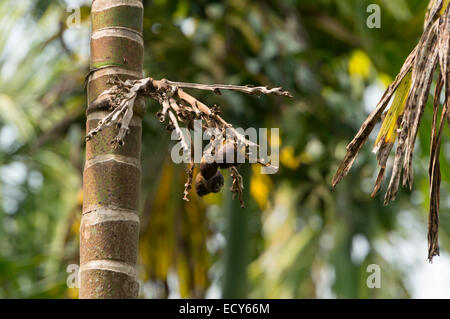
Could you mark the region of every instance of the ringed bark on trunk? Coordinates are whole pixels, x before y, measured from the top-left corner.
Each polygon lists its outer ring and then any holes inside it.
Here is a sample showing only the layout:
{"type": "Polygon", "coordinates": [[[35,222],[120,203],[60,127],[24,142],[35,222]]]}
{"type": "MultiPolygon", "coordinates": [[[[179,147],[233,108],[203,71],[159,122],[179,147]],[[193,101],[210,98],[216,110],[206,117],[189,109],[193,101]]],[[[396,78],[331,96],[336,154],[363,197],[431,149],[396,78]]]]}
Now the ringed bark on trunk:
{"type": "MultiPolygon", "coordinates": [[[[80,298],[137,298],[139,291],[136,269],[138,250],[139,224],[138,209],[141,173],[140,159],[141,147],[141,123],[144,112],[144,102],[135,104],[135,111],[125,145],[114,149],[109,143],[117,133],[118,127],[108,127],[86,144],[86,161],[83,176],[83,207],[80,234],[80,298]]],[[[88,100],[86,129],[88,133],[109,112],[104,105],[94,103],[101,92],[110,87],[108,81],[111,76],[118,76],[121,80],[142,78],[143,46],[142,30],[143,12],[143,0],[94,0],[92,4],[91,17],[92,24],[90,72],[87,82],[88,100]]]]}

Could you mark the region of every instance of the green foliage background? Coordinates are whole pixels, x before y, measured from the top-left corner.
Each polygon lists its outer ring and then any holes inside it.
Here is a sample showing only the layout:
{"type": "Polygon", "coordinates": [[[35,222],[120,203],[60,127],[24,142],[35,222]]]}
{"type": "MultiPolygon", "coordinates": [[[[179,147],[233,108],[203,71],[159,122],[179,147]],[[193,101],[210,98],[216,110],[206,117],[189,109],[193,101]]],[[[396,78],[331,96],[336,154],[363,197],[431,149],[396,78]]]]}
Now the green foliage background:
{"type": "MultiPolygon", "coordinates": [[[[189,82],[282,86],[294,94],[294,98],[258,97],[226,92],[219,96],[200,92],[192,92],[204,102],[221,105],[224,118],[237,127],[279,127],[281,168],[276,175],[260,175],[258,167],[245,166],[241,169],[246,182],[246,209],[240,209],[227,191],[199,199],[192,193],[189,204],[182,201],[185,167],[170,162],[170,137],[155,116],[158,106],[150,101],[143,129],[140,264],[141,294],[142,298],[191,297],[311,298],[322,297],[365,298],[403,298],[412,296],[415,281],[424,279],[437,268],[428,267],[423,279],[410,275],[417,265],[425,263],[428,192],[427,174],[431,110],[426,111],[415,164],[416,179],[413,192],[402,190],[397,200],[387,208],[382,206],[382,196],[370,198],[376,165],[369,141],[346,179],[333,191],[330,187],[331,178],[345,153],[345,148],[376,101],[376,97],[394,77],[421,34],[426,2],[418,0],[391,0],[215,1],[183,1],[156,0],[144,2],[145,76],[189,82]],[[382,270],[382,289],[367,289],[367,265],[379,264],[382,270]],[[370,29],[366,27],[367,7],[372,2],[381,6],[381,29],[370,29]]],[[[66,266],[78,263],[78,234],[82,197],[81,186],[84,160],[85,106],[84,77],[88,71],[89,23],[89,4],[78,1],[81,6],[81,27],[67,29],[68,1],[26,0],[3,0],[0,6],[0,298],[76,298],[78,289],[68,288],[66,266]]],[[[442,258],[448,258],[450,222],[448,192],[450,148],[446,129],[443,143],[440,230],[442,258]]]]}

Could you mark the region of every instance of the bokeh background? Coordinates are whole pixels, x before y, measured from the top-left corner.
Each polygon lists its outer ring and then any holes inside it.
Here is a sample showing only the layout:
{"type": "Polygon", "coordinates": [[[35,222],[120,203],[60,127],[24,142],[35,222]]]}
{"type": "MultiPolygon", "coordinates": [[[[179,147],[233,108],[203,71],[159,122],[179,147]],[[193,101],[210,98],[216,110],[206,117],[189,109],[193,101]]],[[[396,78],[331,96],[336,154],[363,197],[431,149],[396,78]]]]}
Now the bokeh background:
{"type": "MultiPolygon", "coordinates": [[[[396,201],[386,208],[382,204],[383,196],[370,197],[376,171],[376,160],[371,152],[374,136],[367,143],[350,173],[334,191],[330,186],[331,178],[345,153],[345,147],[395,75],[421,35],[427,0],[283,0],[178,1],[148,0],[144,2],[145,75],[187,82],[240,84],[280,85],[292,92],[295,98],[257,97],[225,92],[221,96],[198,92],[191,92],[210,105],[220,104],[224,118],[238,127],[280,127],[280,171],[274,175],[261,175],[258,166],[245,165],[239,169],[244,176],[246,209],[241,209],[227,190],[200,199],[192,193],[190,203],[182,201],[185,166],[171,163],[170,148],[174,143],[155,116],[158,106],[150,101],[143,127],[141,222],[139,269],[142,298],[209,298],[232,297],[267,298],[399,298],[450,297],[450,226],[449,175],[450,147],[448,129],[444,130],[441,163],[443,178],[441,191],[440,230],[441,254],[431,265],[426,262],[427,253],[428,169],[431,109],[426,110],[415,153],[415,183],[412,191],[402,189],[396,201]],[[372,2],[381,7],[381,29],[369,29],[366,25],[367,7],[372,2]],[[368,264],[378,264],[381,269],[381,289],[369,289],[366,284],[368,264]]],[[[0,298],[76,298],[79,290],[67,287],[68,265],[78,264],[84,146],[86,98],[83,79],[89,69],[90,1],[36,0],[1,0],[0,5],[0,298]],[[73,6],[81,7],[81,25],[68,29],[67,22],[73,6]]]]}

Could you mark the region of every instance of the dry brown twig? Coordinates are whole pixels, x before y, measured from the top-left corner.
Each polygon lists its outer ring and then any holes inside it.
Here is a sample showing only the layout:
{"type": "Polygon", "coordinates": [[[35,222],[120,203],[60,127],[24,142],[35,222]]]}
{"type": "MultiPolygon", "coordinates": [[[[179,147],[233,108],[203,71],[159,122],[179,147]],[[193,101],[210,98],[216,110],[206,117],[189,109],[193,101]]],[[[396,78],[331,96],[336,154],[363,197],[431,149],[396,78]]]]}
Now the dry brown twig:
{"type": "MultiPolygon", "coordinates": [[[[292,97],[290,93],[279,87],[271,89],[263,86],[245,86],[214,84],[210,85],[193,83],[175,82],[164,79],[160,80],[155,80],[150,77],[138,80],[130,80],[122,81],[117,76],[108,81],[112,86],[97,97],[98,103],[107,103],[111,111],[106,117],[99,121],[97,126],[89,132],[86,137],[87,142],[97,134],[107,127],[115,125],[119,128],[118,133],[111,142],[114,148],[123,145],[133,116],[133,110],[136,100],[141,97],[149,97],[157,101],[163,108],[157,112],[158,119],[162,122],[168,121],[168,130],[175,131],[183,149],[191,154],[191,161],[187,173],[187,181],[184,186],[183,199],[187,201],[189,192],[192,187],[194,166],[193,151],[189,146],[192,145],[189,130],[186,137],[183,133],[179,122],[184,123],[187,128],[193,128],[193,120],[202,120],[204,127],[217,129],[222,132],[223,140],[213,142],[221,144],[226,138],[225,130],[232,133],[232,138],[238,141],[246,147],[253,146],[259,147],[236,130],[220,116],[220,108],[216,106],[211,108],[184,91],[183,88],[196,89],[210,91],[221,95],[221,90],[227,90],[258,95],[265,94],[292,97]]],[[[229,170],[232,181],[231,191],[239,196],[241,207],[244,207],[242,192],[243,187],[242,178],[234,165],[229,170]]],[[[271,163],[267,163],[262,159],[257,157],[257,163],[270,168],[271,163]]]]}
{"type": "Polygon", "coordinates": [[[450,115],[448,101],[450,90],[449,41],[450,15],[448,1],[442,0],[432,0],[429,5],[424,24],[424,31],[419,42],[407,58],[395,80],[389,86],[375,109],[367,118],[352,141],[347,145],[347,153],[332,180],[333,188],[345,177],[352,166],[359,151],[368,138],[376,123],[381,119],[382,126],[374,148],[380,168],[372,196],[376,194],[380,188],[383,180],[387,161],[396,138],[398,135],[398,141],[393,164],[392,173],[384,201],[385,205],[396,198],[401,174],[403,170],[403,187],[408,186],[411,190],[413,183],[413,169],[412,162],[414,148],[419,126],[425,109],[434,73],[439,65],[439,78],[435,91],[433,124],[432,131],[430,165],[429,173],[430,177],[430,201],[428,235],[428,259],[431,263],[434,256],[439,255],[438,234],[439,216],[438,218],[439,202],[440,172],[439,162],[440,142],[443,123],[446,119],[450,126],[450,115]],[[438,119],[439,98],[444,88],[445,98],[439,123],[438,119]],[[384,117],[383,113],[395,93],[394,101],[384,117]]]}
{"type": "Polygon", "coordinates": [[[243,179],[236,168],[236,167],[233,166],[229,168],[230,174],[232,178],[232,184],[229,190],[233,193],[232,198],[234,199],[237,195],[241,204],[241,208],[245,208],[245,204],[243,200],[243,187],[244,189],[243,183],[243,179]]]}

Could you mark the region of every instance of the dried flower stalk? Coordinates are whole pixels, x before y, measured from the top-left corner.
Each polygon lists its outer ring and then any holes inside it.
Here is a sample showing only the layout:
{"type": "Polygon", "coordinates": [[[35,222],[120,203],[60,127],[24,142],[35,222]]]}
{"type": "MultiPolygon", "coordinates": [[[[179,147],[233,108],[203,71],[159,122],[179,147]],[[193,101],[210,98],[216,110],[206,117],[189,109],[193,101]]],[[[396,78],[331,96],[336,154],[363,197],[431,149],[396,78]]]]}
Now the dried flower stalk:
{"type": "MultiPolygon", "coordinates": [[[[293,97],[288,91],[283,91],[281,87],[271,89],[263,86],[244,86],[213,84],[209,85],[193,83],[175,82],[164,79],[160,80],[155,80],[149,77],[143,79],[122,81],[117,77],[110,79],[111,88],[103,92],[94,103],[109,105],[111,112],[103,119],[99,121],[98,125],[87,134],[86,139],[88,141],[105,128],[114,125],[119,127],[118,135],[110,142],[116,147],[124,145],[133,113],[133,108],[137,99],[143,97],[149,97],[157,101],[163,107],[157,114],[159,120],[164,123],[168,116],[168,130],[175,131],[183,149],[191,152],[191,161],[190,166],[187,170],[187,181],[184,186],[183,199],[187,201],[189,192],[192,187],[194,165],[193,152],[190,148],[192,138],[183,134],[180,123],[184,123],[187,128],[193,128],[193,120],[202,120],[204,127],[217,129],[221,131],[223,136],[218,140],[214,141],[215,145],[221,144],[226,138],[225,129],[232,133],[231,137],[242,144],[247,148],[258,145],[246,138],[220,116],[220,109],[217,105],[211,108],[184,91],[183,88],[190,88],[210,91],[220,94],[222,90],[227,90],[259,95],[264,94],[293,97]]],[[[244,207],[242,195],[242,177],[234,166],[229,169],[233,181],[231,190],[234,194],[238,194],[241,202],[241,207],[244,207]]],[[[262,159],[257,157],[257,163],[270,168],[271,163],[267,163],[262,159]]]]}

